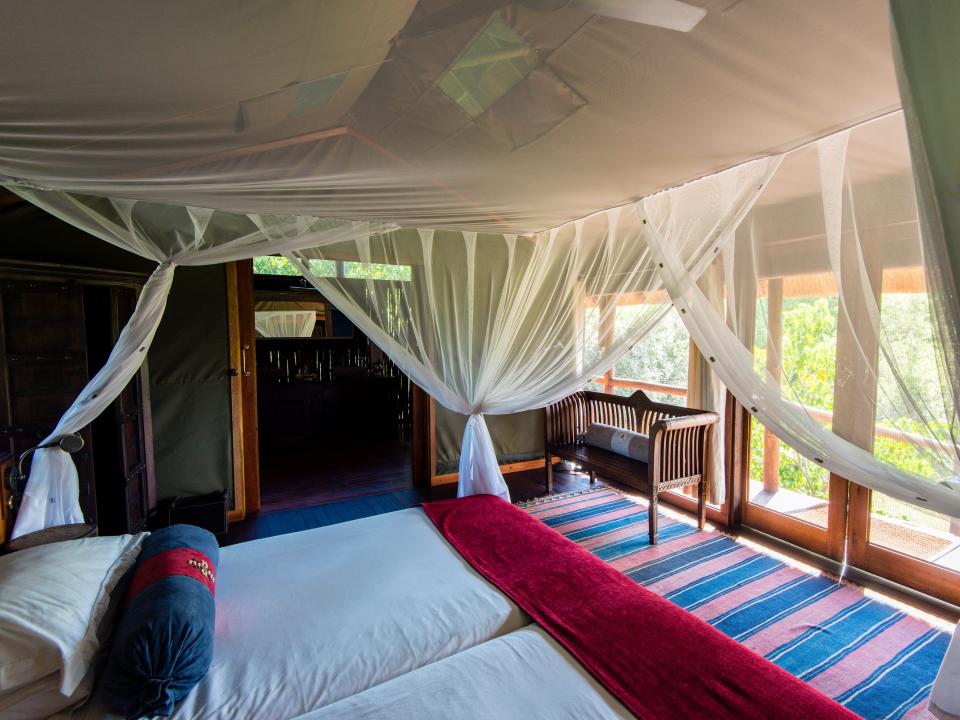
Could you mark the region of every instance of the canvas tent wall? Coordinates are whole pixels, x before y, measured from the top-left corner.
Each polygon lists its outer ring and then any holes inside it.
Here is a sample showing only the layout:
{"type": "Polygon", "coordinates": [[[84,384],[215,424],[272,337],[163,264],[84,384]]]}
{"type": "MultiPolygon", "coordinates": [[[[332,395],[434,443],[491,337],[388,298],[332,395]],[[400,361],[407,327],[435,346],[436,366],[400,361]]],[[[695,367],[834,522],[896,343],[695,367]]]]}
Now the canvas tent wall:
{"type": "MultiPolygon", "coordinates": [[[[161,341],[152,346],[148,356],[153,432],[163,442],[154,448],[158,497],[199,494],[213,490],[232,490],[232,459],[230,455],[230,398],[223,371],[227,366],[225,336],[227,326],[224,266],[190,269],[177,277],[171,291],[169,310],[159,331],[161,341]],[[184,417],[205,431],[200,434],[182,431],[184,417]],[[189,367],[181,361],[188,354],[193,359],[189,367]],[[197,391],[198,384],[209,389],[197,391]],[[202,315],[196,313],[202,303],[202,315]]],[[[10,204],[0,211],[0,259],[140,273],[146,278],[156,264],[109,245],[27,204],[10,204]]]]}

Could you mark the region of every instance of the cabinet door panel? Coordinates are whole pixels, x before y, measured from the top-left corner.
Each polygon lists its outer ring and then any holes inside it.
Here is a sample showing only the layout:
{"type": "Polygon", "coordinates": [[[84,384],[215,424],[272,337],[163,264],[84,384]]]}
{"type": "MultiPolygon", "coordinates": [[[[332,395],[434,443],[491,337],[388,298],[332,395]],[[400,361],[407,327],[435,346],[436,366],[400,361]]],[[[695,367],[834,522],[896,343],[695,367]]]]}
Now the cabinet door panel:
{"type": "MultiPolygon", "coordinates": [[[[81,284],[74,282],[42,281],[5,279],[0,282],[0,364],[2,368],[2,423],[6,447],[17,456],[47,436],[88,380],[83,294],[81,284]]],[[[89,431],[85,432],[86,448],[74,456],[80,479],[80,504],[85,514],[92,519],[96,517],[96,501],[89,431]]]]}
{"type": "MultiPolygon", "coordinates": [[[[135,532],[145,528],[148,514],[152,510],[151,499],[156,497],[152,488],[153,476],[147,454],[144,417],[146,411],[144,390],[148,383],[145,366],[123,390],[117,400],[115,409],[119,458],[123,480],[124,506],[126,513],[126,532],[135,532]]],[[[114,342],[136,308],[136,297],[133,291],[127,288],[116,288],[111,292],[115,318],[114,342]]]]}

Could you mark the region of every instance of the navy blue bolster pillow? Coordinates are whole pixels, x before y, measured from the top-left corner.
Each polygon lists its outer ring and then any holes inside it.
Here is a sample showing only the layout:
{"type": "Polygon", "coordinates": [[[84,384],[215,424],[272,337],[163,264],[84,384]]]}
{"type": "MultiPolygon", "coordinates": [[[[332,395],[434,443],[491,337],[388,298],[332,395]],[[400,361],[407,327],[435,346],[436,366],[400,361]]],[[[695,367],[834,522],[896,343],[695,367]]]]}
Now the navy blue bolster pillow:
{"type": "Polygon", "coordinates": [[[217,541],[209,531],[191,525],[175,525],[152,533],[144,542],[131,579],[123,611],[114,633],[111,651],[102,681],[103,691],[111,709],[127,718],[170,715],[176,702],[184,698],[205,675],[212,661],[215,613],[214,593],[219,552],[217,541]]]}

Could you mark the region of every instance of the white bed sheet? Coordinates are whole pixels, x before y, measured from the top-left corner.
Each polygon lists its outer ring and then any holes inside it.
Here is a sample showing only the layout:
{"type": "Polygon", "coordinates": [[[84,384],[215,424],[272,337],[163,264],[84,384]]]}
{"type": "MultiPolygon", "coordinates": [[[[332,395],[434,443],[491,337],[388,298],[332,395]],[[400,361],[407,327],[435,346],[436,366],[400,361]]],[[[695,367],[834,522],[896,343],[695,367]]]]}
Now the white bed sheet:
{"type": "Polygon", "coordinates": [[[537,625],[530,626],[487,642],[305,715],[300,720],[521,720],[625,720],[634,718],[624,706],[589,675],[576,660],[537,625]]]}
{"type": "MultiPolygon", "coordinates": [[[[216,635],[213,664],[207,676],[175,710],[173,720],[230,719],[287,720],[362,691],[427,664],[524,626],[531,621],[519,608],[478,575],[440,535],[421,509],[413,508],[318,529],[263,539],[223,548],[218,569],[216,635]]],[[[73,717],[105,718],[101,703],[96,699],[73,717]]]]}

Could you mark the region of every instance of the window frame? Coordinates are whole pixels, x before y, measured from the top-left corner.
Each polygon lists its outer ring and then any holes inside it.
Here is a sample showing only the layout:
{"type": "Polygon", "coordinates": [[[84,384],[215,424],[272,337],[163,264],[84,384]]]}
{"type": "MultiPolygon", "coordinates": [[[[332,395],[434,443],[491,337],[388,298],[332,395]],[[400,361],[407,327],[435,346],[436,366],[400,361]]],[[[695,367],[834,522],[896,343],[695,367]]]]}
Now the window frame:
{"type": "MultiPolygon", "coordinates": [[[[870,542],[872,490],[834,473],[830,473],[827,528],[822,527],[749,503],[751,426],[755,419],[729,395],[728,406],[732,403],[744,419],[739,428],[727,428],[740,436],[733,439],[734,453],[739,456],[727,464],[728,497],[733,497],[730,488],[737,487],[736,509],[731,510],[731,526],[739,525],[757,530],[837,562],[846,561],[850,566],[955,605],[960,605],[960,572],[870,542]]],[[[868,263],[867,270],[872,287],[882,289],[883,267],[877,263],[868,263]]],[[[837,338],[839,355],[842,343],[852,341],[852,331],[848,322],[840,322],[838,317],[837,338]]],[[[835,394],[833,416],[844,412],[844,397],[835,394]]],[[[875,424],[870,424],[872,440],[875,424]]],[[[856,312],[856,308],[848,308],[848,312],[856,312]]],[[[860,438],[861,442],[870,442],[865,438],[860,438]]]]}

